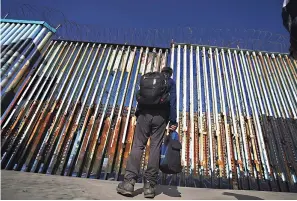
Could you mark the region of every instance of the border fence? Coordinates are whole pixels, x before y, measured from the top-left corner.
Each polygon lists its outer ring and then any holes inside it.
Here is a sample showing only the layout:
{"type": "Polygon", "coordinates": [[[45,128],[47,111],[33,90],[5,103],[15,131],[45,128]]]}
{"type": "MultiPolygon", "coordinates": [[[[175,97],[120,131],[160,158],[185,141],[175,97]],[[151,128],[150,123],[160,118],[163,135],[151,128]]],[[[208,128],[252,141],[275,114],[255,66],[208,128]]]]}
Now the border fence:
{"type": "MultiPolygon", "coordinates": [[[[261,190],[272,191],[297,192],[297,75],[297,62],[289,58],[287,54],[181,43],[172,42],[168,48],[69,40],[50,39],[57,31],[44,22],[32,21],[1,20],[1,92],[1,168],[9,170],[113,180],[122,180],[133,140],[136,121],[134,114],[137,103],[134,97],[138,86],[140,76],[146,72],[158,71],[165,66],[171,66],[174,70],[173,76],[177,86],[177,106],[179,125],[178,129],[183,146],[182,157],[184,168],[182,174],[172,175],[160,174],[159,184],[198,187],[261,190]]],[[[149,152],[149,142],[142,156],[141,175],[147,167],[149,152]]]]}

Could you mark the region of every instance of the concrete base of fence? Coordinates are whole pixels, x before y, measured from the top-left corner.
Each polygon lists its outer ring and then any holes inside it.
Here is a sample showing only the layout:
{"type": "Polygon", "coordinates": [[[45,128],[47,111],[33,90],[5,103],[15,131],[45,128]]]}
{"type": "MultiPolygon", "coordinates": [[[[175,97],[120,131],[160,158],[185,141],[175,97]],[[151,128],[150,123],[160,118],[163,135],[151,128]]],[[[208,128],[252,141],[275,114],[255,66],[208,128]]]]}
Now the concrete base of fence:
{"type": "MultiPolygon", "coordinates": [[[[135,196],[131,198],[124,197],[116,193],[115,189],[118,182],[114,181],[106,181],[100,180],[49,175],[28,173],[12,171],[6,171],[2,170],[1,173],[1,199],[13,199],[17,200],[20,199],[24,200],[29,199],[38,199],[42,200],[47,199],[106,199],[112,200],[119,199],[144,199],[142,189],[142,184],[136,184],[135,189],[135,196]]],[[[222,200],[226,199],[231,200],[248,200],[271,199],[275,200],[278,199],[282,200],[287,199],[297,199],[297,194],[293,193],[262,192],[260,191],[244,191],[228,190],[212,189],[192,188],[168,186],[158,186],[156,199],[199,199],[197,200],[205,199],[222,200]]]]}

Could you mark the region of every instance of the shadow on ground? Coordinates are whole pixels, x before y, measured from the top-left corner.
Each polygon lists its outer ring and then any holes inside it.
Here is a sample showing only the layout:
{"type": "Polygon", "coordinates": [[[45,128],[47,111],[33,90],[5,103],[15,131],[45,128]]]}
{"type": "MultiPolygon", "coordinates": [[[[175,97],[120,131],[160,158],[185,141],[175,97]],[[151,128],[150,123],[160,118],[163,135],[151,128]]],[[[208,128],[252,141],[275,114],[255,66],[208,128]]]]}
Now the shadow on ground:
{"type": "MultiPolygon", "coordinates": [[[[163,193],[163,194],[168,196],[171,197],[181,197],[181,193],[178,191],[177,186],[164,186],[160,187],[160,185],[156,190],[156,196],[157,196],[163,193]]],[[[264,199],[254,196],[239,194],[229,192],[225,192],[222,194],[227,196],[231,196],[235,197],[238,200],[262,200],[264,199]]],[[[143,193],[143,188],[138,188],[140,189],[135,190],[133,196],[135,196],[139,195],[143,193]]]]}
{"type": "Polygon", "coordinates": [[[228,192],[224,192],[223,195],[232,196],[233,196],[238,200],[262,200],[264,199],[254,196],[247,195],[232,193],[228,192]]]}
{"type": "MultiPolygon", "coordinates": [[[[181,193],[178,191],[177,186],[158,186],[156,189],[156,196],[162,194],[162,192],[165,196],[166,195],[170,197],[181,197],[181,193]]],[[[140,189],[135,190],[133,196],[135,196],[139,195],[143,193],[143,188],[138,188],[140,189]]]]}

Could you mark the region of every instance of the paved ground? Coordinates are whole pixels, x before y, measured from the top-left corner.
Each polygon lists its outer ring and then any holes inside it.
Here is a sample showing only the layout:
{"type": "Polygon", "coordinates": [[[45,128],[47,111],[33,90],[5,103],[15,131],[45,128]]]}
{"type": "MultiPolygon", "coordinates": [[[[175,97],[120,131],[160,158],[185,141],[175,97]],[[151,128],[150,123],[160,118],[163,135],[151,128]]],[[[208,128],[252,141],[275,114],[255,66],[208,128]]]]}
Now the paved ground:
{"type": "MultiPolygon", "coordinates": [[[[22,200],[31,199],[38,199],[42,200],[47,199],[110,199],[144,199],[142,191],[142,184],[137,184],[135,190],[136,188],[135,196],[131,198],[124,197],[116,193],[115,189],[118,182],[89,179],[69,177],[56,176],[10,171],[1,170],[1,199],[24,199],[22,200]]],[[[206,189],[178,187],[162,186],[158,186],[156,199],[162,200],[165,199],[211,199],[215,200],[220,199],[240,200],[242,199],[246,200],[273,199],[273,200],[280,199],[297,199],[297,194],[291,193],[262,192],[258,191],[242,191],[228,190],[206,189]]]]}

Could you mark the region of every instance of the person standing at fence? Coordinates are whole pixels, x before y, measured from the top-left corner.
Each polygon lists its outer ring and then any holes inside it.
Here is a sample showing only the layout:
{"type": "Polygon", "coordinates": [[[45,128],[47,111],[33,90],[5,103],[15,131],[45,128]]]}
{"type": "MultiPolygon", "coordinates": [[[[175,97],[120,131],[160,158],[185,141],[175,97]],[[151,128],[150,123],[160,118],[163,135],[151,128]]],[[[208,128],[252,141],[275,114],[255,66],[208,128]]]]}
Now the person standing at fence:
{"type": "Polygon", "coordinates": [[[283,23],[286,29],[289,31],[290,35],[290,47],[289,49],[290,55],[293,59],[297,59],[297,0],[284,0],[282,11],[282,15],[283,23]]]}
{"type": "Polygon", "coordinates": [[[144,174],[144,196],[147,198],[155,198],[155,187],[156,187],[159,169],[160,153],[160,149],[167,125],[169,121],[169,128],[171,131],[175,131],[178,125],[176,119],[177,114],[176,107],[176,85],[173,79],[169,78],[172,76],[173,70],[169,67],[164,67],[161,72],[148,73],[142,76],[140,82],[140,89],[137,93],[136,97],[138,104],[136,111],[137,123],[131,152],[128,161],[124,181],[117,186],[117,192],[123,195],[132,196],[134,190],[134,186],[138,178],[141,164],[141,157],[149,137],[150,139],[150,153],[147,168],[144,174]]]}

